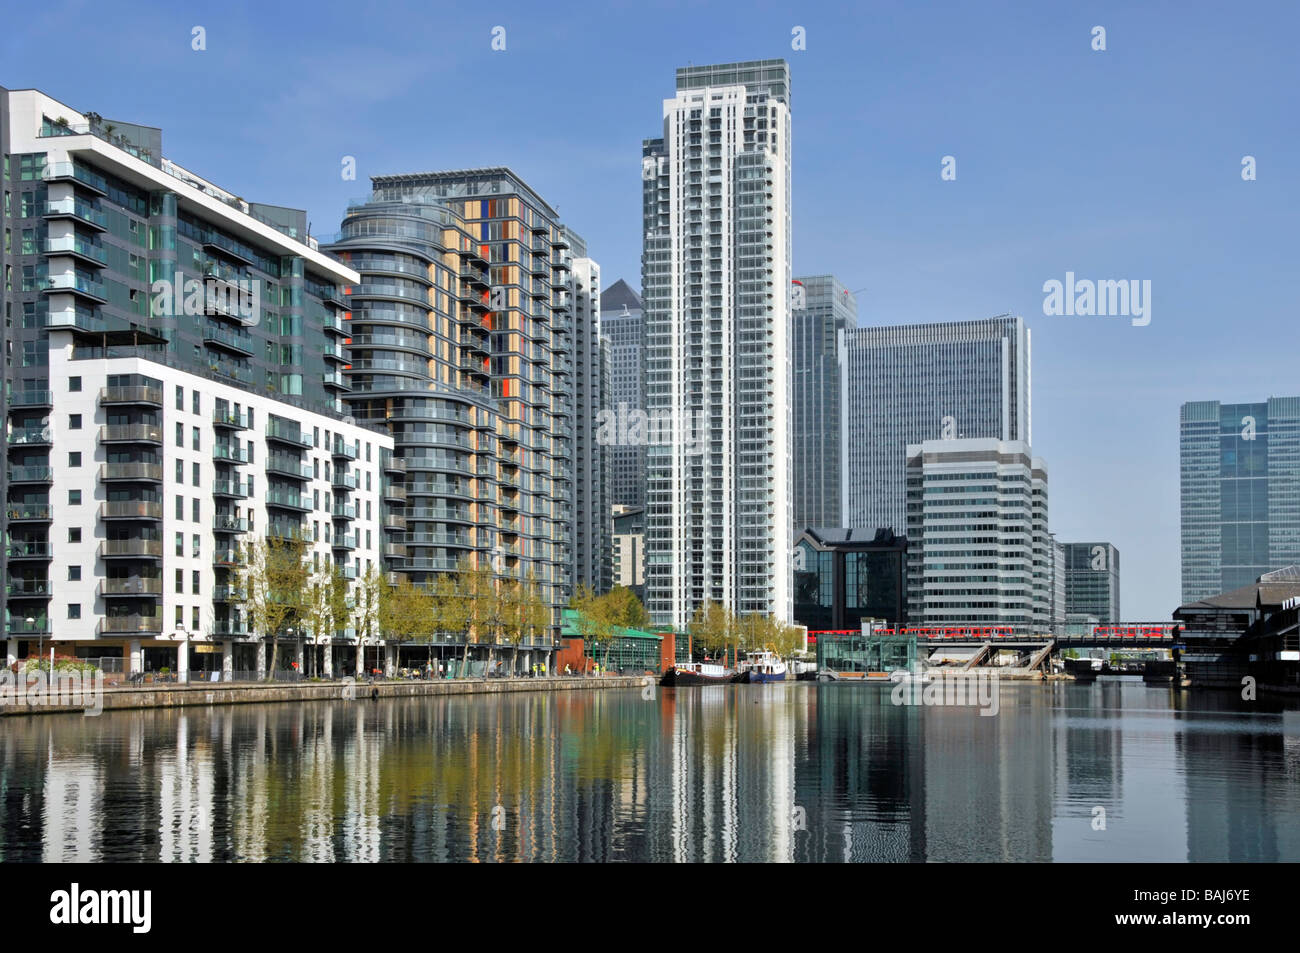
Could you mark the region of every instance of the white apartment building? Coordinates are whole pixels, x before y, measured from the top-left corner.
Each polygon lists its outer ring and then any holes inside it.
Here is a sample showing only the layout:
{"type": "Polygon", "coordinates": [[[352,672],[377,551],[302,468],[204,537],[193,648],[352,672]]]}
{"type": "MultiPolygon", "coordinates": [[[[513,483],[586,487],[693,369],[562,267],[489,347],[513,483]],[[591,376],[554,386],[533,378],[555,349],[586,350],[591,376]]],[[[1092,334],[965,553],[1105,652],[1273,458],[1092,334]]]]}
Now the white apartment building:
{"type": "Polygon", "coordinates": [[[740,613],[758,612],[789,621],[792,616],[791,320],[791,124],[788,65],[782,59],[678,69],[676,95],[663,101],[663,136],[643,142],[643,281],[647,415],[667,424],[647,446],[646,539],[646,602],[652,621],[684,629],[699,605],[714,600],[740,613]]]}

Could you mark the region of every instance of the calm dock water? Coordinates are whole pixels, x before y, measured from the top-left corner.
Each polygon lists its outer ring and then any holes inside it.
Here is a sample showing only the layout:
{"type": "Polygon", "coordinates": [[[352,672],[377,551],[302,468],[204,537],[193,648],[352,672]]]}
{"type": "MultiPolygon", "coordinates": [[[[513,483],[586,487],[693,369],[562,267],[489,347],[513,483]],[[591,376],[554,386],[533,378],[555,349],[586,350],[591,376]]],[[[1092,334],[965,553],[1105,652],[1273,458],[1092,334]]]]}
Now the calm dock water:
{"type": "Polygon", "coordinates": [[[7,861],[380,861],[640,861],[1300,861],[1300,738],[1276,707],[1122,679],[1093,685],[1002,683],[997,716],[983,717],[972,707],[896,706],[885,687],[798,684],[325,702],[9,718],[0,723],[0,860],[7,861]]]}

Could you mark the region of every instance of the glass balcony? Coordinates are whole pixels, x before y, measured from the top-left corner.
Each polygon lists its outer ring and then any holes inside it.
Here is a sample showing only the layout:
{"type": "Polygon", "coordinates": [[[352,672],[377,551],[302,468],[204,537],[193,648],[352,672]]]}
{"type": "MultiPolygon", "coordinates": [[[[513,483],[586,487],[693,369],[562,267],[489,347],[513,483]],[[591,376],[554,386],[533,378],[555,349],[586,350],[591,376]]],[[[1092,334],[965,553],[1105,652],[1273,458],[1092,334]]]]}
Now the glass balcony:
{"type": "Polygon", "coordinates": [[[58,238],[50,238],[45,241],[45,254],[50,255],[65,255],[77,258],[98,266],[107,266],[107,253],[104,247],[73,236],[65,236],[58,238]]]}
{"type": "Polygon", "coordinates": [[[238,481],[218,480],[213,483],[213,494],[222,497],[243,498],[247,498],[249,494],[247,482],[238,481]]]}
{"type": "Polygon", "coordinates": [[[52,557],[52,546],[49,542],[41,541],[13,540],[5,546],[6,557],[11,561],[24,560],[49,561],[52,557]]]}
{"type": "Polygon", "coordinates": [[[46,202],[43,212],[45,218],[72,218],[103,231],[107,230],[107,217],[105,213],[86,203],[70,198],[46,202]]]}
{"type": "Polygon", "coordinates": [[[41,290],[45,293],[53,294],[62,293],[72,293],[77,294],[100,303],[107,303],[106,287],[102,282],[98,282],[78,274],[58,274],[49,276],[44,283],[41,290]]]}
{"type": "Polygon", "coordinates": [[[49,522],[52,518],[52,509],[48,503],[38,503],[30,504],[9,502],[6,508],[9,522],[49,522]]]}
{"type": "Polygon", "coordinates": [[[53,468],[46,466],[24,466],[12,468],[8,472],[8,483],[48,483],[53,481],[53,468]]]}

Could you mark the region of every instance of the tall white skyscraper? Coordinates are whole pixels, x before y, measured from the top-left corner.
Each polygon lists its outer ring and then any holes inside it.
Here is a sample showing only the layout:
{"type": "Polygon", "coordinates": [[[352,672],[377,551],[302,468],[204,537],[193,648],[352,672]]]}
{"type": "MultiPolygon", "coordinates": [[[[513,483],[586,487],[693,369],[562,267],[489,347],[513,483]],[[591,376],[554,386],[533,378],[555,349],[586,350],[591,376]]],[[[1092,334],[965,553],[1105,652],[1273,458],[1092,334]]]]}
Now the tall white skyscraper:
{"type": "Polygon", "coordinates": [[[648,438],[646,512],[646,602],[653,621],[684,628],[699,605],[712,599],[740,612],[758,612],[791,619],[791,334],[789,293],[791,276],[791,135],[789,67],[782,59],[677,69],[677,95],[663,102],[663,137],[643,142],[644,235],[643,282],[648,438]]]}

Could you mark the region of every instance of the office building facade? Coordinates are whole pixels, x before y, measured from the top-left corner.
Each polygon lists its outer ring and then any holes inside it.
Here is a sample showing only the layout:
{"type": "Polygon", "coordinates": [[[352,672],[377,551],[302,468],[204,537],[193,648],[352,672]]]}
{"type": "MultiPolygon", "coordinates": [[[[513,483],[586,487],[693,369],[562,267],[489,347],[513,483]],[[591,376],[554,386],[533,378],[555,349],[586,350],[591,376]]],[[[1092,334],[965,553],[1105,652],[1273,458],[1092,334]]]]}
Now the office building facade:
{"type": "MultiPolygon", "coordinates": [[[[320,252],[301,211],[247,202],[163,157],[161,130],[78,112],[36,90],[0,91],[0,130],[3,134],[6,250],[4,303],[8,352],[3,408],[8,423],[4,563],[8,657],[33,656],[39,643],[52,638],[60,655],[121,658],[131,667],[187,669],[192,662],[221,660],[223,670],[265,665],[265,643],[250,629],[239,576],[250,545],[265,535],[303,538],[314,562],[338,566],[354,581],[379,562],[381,465],[392,442],[345,416],[343,289],[358,275],[320,252]]],[[[312,633],[320,650],[352,653],[369,632],[312,633]]]]}
{"type": "Polygon", "coordinates": [[[1120,553],[1113,544],[1105,542],[1076,542],[1065,544],[1066,614],[1094,617],[1099,624],[1115,625],[1122,621],[1120,602],[1120,553]]]}
{"type": "Polygon", "coordinates": [[[1263,402],[1224,404],[1214,400],[1183,403],[1180,412],[1181,554],[1182,600],[1188,603],[1250,585],[1263,574],[1300,562],[1300,397],[1276,397],[1263,402]]]}
{"type": "Polygon", "coordinates": [[[642,162],[644,237],[642,265],[647,414],[671,427],[671,435],[646,446],[646,607],[653,622],[685,628],[699,605],[712,600],[741,613],[757,612],[791,619],[792,474],[790,420],[791,140],[789,69],[783,60],[679,68],[676,95],[663,101],[663,137],[644,141],[642,162]]]}
{"type": "Polygon", "coordinates": [[[796,533],[807,527],[848,525],[843,522],[841,405],[842,373],[840,362],[842,333],[857,328],[857,299],[832,275],[795,277],[791,288],[793,389],[792,404],[793,475],[794,481],[793,510],[796,533]]]}
{"type": "Polygon", "coordinates": [[[1048,532],[1047,469],[1026,442],[985,439],[930,440],[907,448],[906,465],[908,545],[908,620],[914,626],[1003,625],[1042,630],[1051,624],[1051,540],[1048,532]]]}
{"type": "Polygon", "coordinates": [[[841,528],[815,527],[802,532],[794,547],[794,616],[796,624],[805,625],[810,631],[860,629],[863,620],[876,619],[895,627],[907,624],[906,552],[907,540],[887,530],[869,531],[841,528]]]}
{"type": "Polygon", "coordinates": [[[613,583],[631,590],[644,601],[645,561],[644,544],[645,529],[644,522],[644,508],[619,504],[614,504],[612,508],[613,514],[613,583]]]}
{"type": "Polygon", "coordinates": [[[906,527],[906,446],[931,440],[980,438],[1031,442],[1030,333],[1021,317],[1004,316],[983,320],[861,328],[844,333],[843,488],[846,526],[889,527],[902,534],[906,527]]]}

